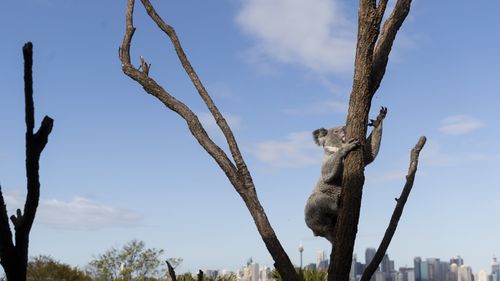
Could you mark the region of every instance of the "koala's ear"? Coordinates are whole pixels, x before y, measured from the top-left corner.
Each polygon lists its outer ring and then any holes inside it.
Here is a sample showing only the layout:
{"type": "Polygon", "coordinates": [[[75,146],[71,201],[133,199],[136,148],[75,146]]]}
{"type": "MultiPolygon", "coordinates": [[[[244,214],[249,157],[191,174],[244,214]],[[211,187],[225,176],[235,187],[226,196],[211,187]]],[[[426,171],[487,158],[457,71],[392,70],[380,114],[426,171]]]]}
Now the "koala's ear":
{"type": "Polygon", "coordinates": [[[321,145],[320,140],[320,138],[322,138],[326,136],[328,132],[325,128],[321,128],[314,131],[313,132],[313,137],[314,141],[317,145],[321,145]]]}

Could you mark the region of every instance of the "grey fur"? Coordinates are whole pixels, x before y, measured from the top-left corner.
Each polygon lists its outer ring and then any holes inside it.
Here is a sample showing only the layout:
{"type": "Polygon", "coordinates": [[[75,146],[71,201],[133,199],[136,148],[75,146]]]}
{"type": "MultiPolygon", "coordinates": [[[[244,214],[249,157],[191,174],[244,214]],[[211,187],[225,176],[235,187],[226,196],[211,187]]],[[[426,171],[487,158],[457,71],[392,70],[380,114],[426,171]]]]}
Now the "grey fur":
{"type": "MultiPolygon", "coordinates": [[[[351,139],[345,143],[345,126],[328,129],[321,128],[313,131],[313,138],[316,144],[323,146],[324,152],[323,161],[321,169],[321,175],[317,183],[307,201],[305,208],[305,221],[308,227],[312,230],[314,235],[324,237],[332,243],[334,240],[334,230],[337,218],[339,200],[342,186],[343,166],[343,162],[348,153],[360,146],[359,140],[351,139]]],[[[369,125],[374,127],[366,142],[364,153],[365,166],[372,162],[378,154],[382,135],[382,121],[385,117],[387,112],[387,108],[382,107],[376,120],[371,120],[369,125]]]]}

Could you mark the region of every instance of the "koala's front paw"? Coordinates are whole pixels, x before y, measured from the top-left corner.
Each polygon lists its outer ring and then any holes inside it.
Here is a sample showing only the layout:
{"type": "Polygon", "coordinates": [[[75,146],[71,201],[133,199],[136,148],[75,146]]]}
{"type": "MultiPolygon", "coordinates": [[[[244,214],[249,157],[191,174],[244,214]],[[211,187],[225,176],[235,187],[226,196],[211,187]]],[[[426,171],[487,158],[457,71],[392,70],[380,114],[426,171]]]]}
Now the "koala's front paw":
{"type": "Polygon", "coordinates": [[[349,152],[357,148],[361,145],[359,141],[357,139],[351,138],[353,139],[349,139],[349,141],[343,145],[345,152],[349,152]]]}
{"type": "Polygon", "coordinates": [[[370,119],[368,126],[372,126],[376,127],[379,126],[382,121],[386,116],[387,112],[387,107],[384,107],[382,106],[376,119],[375,120],[371,119],[370,119]]]}

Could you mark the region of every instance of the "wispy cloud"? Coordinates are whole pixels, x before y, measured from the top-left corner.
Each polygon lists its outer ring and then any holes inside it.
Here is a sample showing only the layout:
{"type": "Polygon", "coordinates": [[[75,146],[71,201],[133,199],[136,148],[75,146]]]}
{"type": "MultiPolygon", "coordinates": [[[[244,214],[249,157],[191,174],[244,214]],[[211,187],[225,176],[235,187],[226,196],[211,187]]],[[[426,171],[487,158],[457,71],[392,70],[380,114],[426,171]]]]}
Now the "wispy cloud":
{"type": "Polygon", "coordinates": [[[244,0],[242,8],[236,19],[239,26],[248,34],[256,39],[256,44],[253,50],[254,54],[269,57],[280,62],[300,64],[320,73],[338,72],[350,72],[353,67],[353,63],[355,47],[355,25],[344,16],[340,1],[322,0],[244,0]]]}
{"type": "MultiPolygon", "coordinates": [[[[62,201],[57,199],[41,200],[38,209],[36,218],[37,222],[50,227],[62,229],[83,230],[95,230],[112,227],[128,227],[140,225],[143,219],[142,215],[134,211],[126,209],[113,207],[82,197],[76,197],[69,201],[62,201]]],[[[17,208],[21,209],[24,202],[24,197],[17,193],[11,192],[4,192],[4,198],[11,214],[17,208]]]]}
{"type": "Polygon", "coordinates": [[[320,159],[321,150],[314,143],[312,137],[311,132],[297,132],[289,135],[283,140],[270,140],[259,143],[251,147],[251,153],[261,161],[269,165],[276,167],[300,167],[310,165],[318,162],[320,159]]]}
{"type": "Polygon", "coordinates": [[[439,166],[450,166],[457,165],[473,161],[478,161],[487,159],[489,157],[485,154],[475,152],[471,153],[471,152],[462,151],[455,153],[445,151],[442,146],[438,142],[434,141],[427,141],[425,149],[420,153],[422,154],[421,158],[423,163],[428,163],[432,165],[439,166]]]}
{"type": "Polygon", "coordinates": [[[442,133],[450,135],[462,135],[467,134],[473,131],[485,126],[484,123],[477,119],[469,116],[463,115],[455,115],[444,118],[441,122],[441,125],[438,130],[442,133]]]}

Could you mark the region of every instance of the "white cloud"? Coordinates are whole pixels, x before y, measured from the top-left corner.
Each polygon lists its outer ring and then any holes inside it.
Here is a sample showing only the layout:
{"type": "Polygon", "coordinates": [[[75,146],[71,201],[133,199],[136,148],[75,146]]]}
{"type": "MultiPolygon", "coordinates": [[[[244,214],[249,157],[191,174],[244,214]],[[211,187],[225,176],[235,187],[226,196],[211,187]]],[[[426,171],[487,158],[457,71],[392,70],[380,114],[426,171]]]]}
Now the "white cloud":
{"type": "MultiPolygon", "coordinates": [[[[71,201],[65,202],[57,199],[41,200],[37,211],[36,222],[50,227],[65,229],[82,230],[94,230],[112,227],[127,227],[139,225],[143,219],[142,215],[134,211],[110,206],[82,197],[74,197],[71,201]]],[[[23,209],[24,201],[24,197],[17,193],[11,192],[3,192],[4,198],[11,214],[18,208],[23,209]]]]}
{"type": "Polygon", "coordinates": [[[314,164],[321,160],[321,150],[314,144],[311,132],[299,132],[290,134],[285,140],[276,141],[276,140],[265,141],[254,145],[251,149],[251,153],[253,154],[261,161],[272,166],[279,167],[299,167],[314,164]]]}
{"type": "Polygon", "coordinates": [[[438,142],[428,140],[424,148],[421,153],[422,163],[426,163],[437,166],[450,166],[457,165],[473,161],[479,161],[487,159],[489,157],[485,154],[478,153],[476,152],[472,153],[461,151],[457,153],[446,152],[438,142]]]}
{"type": "Polygon", "coordinates": [[[268,56],[280,62],[301,64],[320,73],[339,72],[350,72],[353,68],[353,64],[355,48],[355,24],[346,19],[340,6],[340,1],[322,0],[245,0],[236,21],[242,29],[258,41],[253,51],[260,55],[268,56]]]}
{"type": "Polygon", "coordinates": [[[463,115],[455,115],[447,117],[441,121],[441,126],[439,127],[439,131],[445,134],[452,135],[461,135],[469,133],[477,129],[484,127],[484,123],[477,119],[469,116],[463,115]]]}

